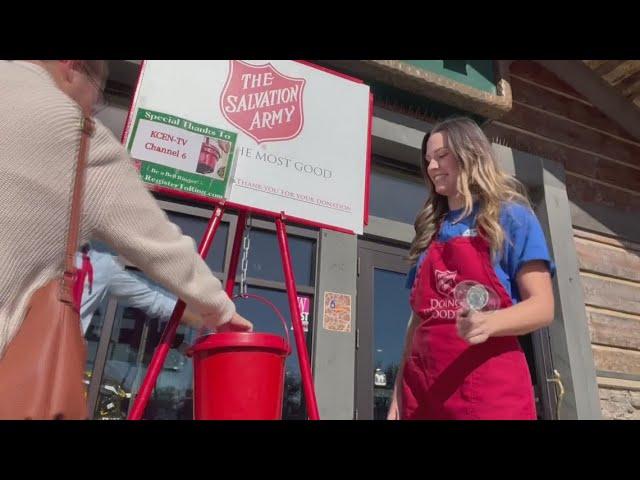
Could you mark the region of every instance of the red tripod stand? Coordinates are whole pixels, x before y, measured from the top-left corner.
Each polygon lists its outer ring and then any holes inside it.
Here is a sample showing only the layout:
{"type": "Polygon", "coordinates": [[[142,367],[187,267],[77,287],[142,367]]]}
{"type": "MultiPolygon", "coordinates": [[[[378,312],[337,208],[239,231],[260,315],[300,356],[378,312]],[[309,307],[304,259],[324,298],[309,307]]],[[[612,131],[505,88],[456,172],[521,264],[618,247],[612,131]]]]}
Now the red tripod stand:
{"type": "MultiPolygon", "coordinates": [[[[283,211],[275,220],[278,240],[285,280],[294,335],[298,356],[303,390],[306,401],[307,415],[310,420],[319,420],[318,409],[299,308],[297,300],[296,284],[293,271],[285,223],[286,218],[283,211]]],[[[185,309],[185,302],[179,300],[165,329],[159,344],[156,349],[129,416],[128,420],[141,420],[144,412],[175,337],[178,326],[185,309]]],[[[228,295],[232,297],[247,217],[250,211],[241,207],[233,206],[239,213],[237,226],[234,238],[229,271],[225,283],[225,289],[228,295]]],[[[206,258],[209,251],[225,210],[225,201],[216,203],[216,207],[200,243],[198,251],[202,258],[206,258]]]]}

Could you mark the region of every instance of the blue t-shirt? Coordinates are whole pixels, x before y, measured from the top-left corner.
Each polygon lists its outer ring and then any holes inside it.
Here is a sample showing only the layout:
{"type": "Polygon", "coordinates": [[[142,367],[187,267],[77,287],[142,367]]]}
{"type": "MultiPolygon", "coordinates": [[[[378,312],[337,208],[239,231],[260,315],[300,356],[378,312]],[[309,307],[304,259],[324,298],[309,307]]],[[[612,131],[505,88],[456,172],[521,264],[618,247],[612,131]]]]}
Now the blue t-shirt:
{"type": "MultiPolygon", "coordinates": [[[[538,220],[534,214],[528,207],[515,203],[508,203],[503,206],[500,216],[500,223],[505,233],[505,239],[503,253],[494,262],[494,269],[498,278],[515,304],[521,300],[516,280],[520,268],[527,262],[535,260],[542,260],[547,262],[551,275],[555,274],[555,266],[550,256],[544,235],[538,220]]],[[[475,203],[472,213],[457,223],[453,223],[459,216],[462,210],[456,210],[448,212],[442,225],[438,237],[438,241],[446,241],[459,236],[476,236],[476,218],[479,204],[475,203]]],[[[410,289],[415,281],[416,265],[408,272],[406,285],[410,289]]],[[[419,257],[418,264],[424,261],[428,249],[419,257]]]]}

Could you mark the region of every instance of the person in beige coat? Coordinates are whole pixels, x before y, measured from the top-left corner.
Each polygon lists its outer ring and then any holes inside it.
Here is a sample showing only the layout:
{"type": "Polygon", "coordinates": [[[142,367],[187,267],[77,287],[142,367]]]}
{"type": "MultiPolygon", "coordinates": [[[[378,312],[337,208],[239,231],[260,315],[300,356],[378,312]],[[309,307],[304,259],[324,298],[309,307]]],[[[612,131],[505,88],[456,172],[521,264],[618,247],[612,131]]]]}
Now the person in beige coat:
{"type": "MultiPolygon", "coordinates": [[[[0,215],[0,360],[9,343],[19,330],[29,299],[36,290],[62,274],[73,178],[80,140],[80,123],[83,114],[90,115],[101,96],[106,77],[106,62],[82,60],[51,60],[47,61],[0,61],[0,215]]],[[[141,181],[126,150],[104,125],[96,120],[96,130],[90,141],[80,233],[80,243],[93,239],[102,241],[136,265],[151,278],[184,300],[188,307],[203,317],[205,325],[218,331],[250,331],[253,324],[239,315],[220,283],[197,253],[194,241],[171,222],[141,181]]]]}

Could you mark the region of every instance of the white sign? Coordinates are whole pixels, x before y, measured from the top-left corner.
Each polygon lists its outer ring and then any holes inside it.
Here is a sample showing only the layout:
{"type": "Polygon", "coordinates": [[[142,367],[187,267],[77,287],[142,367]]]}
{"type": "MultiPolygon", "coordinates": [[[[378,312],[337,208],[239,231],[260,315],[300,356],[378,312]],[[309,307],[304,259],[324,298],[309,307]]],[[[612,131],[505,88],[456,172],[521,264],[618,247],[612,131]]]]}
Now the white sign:
{"type": "Polygon", "coordinates": [[[375,372],[374,377],[374,385],[383,387],[387,385],[387,382],[386,375],[382,370],[378,368],[375,372]]]}
{"type": "Polygon", "coordinates": [[[366,221],[368,169],[370,153],[371,104],[369,87],[363,83],[304,63],[292,61],[169,61],[152,60],[144,62],[124,136],[124,143],[135,160],[143,180],[150,184],[201,196],[226,199],[232,203],[277,215],[283,212],[292,220],[361,234],[366,221]]]}

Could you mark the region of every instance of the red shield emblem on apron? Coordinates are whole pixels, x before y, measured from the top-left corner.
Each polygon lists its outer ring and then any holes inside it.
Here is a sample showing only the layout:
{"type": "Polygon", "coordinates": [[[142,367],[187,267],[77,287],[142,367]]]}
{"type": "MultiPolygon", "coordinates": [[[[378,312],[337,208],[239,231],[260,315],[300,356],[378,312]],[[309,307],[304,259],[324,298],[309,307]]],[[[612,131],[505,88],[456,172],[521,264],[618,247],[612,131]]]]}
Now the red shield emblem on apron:
{"type": "Polygon", "coordinates": [[[440,271],[436,269],[435,271],[436,287],[437,291],[443,295],[448,296],[452,296],[454,291],[455,283],[455,279],[457,275],[457,271],[440,271]]]}
{"type": "Polygon", "coordinates": [[[258,144],[269,141],[280,141],[293,139],[301,132],[304,122],[302,97],[306,80],[302,78],[294,78],[286,76],[277,71],[270,63],[263,65],[252,65],[242,61],[230,60],[229,73],[220,100],[220,107],[224,116],[230,123],[255,140],[258,144]]]}

